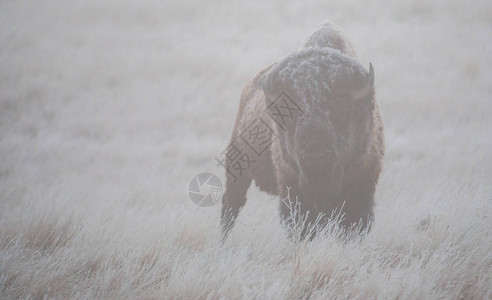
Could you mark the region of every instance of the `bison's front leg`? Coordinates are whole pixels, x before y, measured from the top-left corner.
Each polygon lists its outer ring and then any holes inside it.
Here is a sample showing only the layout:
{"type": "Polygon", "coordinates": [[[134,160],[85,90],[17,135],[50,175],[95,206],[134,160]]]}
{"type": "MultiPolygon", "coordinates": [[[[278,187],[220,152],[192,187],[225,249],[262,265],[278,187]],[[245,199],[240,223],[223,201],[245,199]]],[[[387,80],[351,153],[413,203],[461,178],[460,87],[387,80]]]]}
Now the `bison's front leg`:
{"type": "Polygon", "coordinates": [[[373,209],[374,203],[374,196],[377,178],[371,180],[369,175],[363,180],[354,180],[349,184],[345,185],[343,192],[343,199],[345,200],[343,212],[344,216],[340,224],[345,231],[349,232],[355,229],[359,232],[370,231],[372,223],[374,219],[373,209]]]}
{"type": "Polygon", "coordinates": [[[249,187],[252,181],[252,178],[249,172],[241,175],[243,176],[234,177],[227,173],[226,184],[226,189],[222,199],[222,212],[221,217],[222,237],[222,241],[225,241],[228,236],[230,231],[234,225],[237,218],[240,210],[244,205],[246,201],[246,194],[249,187]]]}

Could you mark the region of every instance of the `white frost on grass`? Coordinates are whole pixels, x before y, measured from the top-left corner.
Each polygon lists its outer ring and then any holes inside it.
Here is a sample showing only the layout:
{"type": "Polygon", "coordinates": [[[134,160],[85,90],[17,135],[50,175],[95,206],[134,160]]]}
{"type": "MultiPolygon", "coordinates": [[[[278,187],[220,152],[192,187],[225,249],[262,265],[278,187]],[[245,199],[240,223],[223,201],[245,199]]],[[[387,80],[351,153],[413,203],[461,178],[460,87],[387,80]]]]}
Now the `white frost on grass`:
{"type": "Polygon", "coordinates": [[[375,1],[349,0],[296,2],[274,1],[250,1],[239,4],[222,1],[82,1],[75,3],[58,0],[39,1],[0,1],[0,298],[310,298],[490,298],[492,282],[492,198],[491,116],[492,43],[491,34],[492,5],[483,1],[375,1]],[[199,172],[212,171],[224,178],[224,170],[217,168],[214,158],[224,149],[232,128],[242,85],[258,71],[302,46],[303,39],[319,24],[328,19],[344,28],[365,67],[372,61],[376,71],[376,91],[386,128],[387,156],[377,195],[374,227],[364,240],[343,242],[331,235],[306,243],[291,243],[279,225],[278,202],[253,188],[248,194],[249,199],[226,245],[219,245],[220,206],[207,209],[196,207],[186,196],[188,181],[199,172]]]}

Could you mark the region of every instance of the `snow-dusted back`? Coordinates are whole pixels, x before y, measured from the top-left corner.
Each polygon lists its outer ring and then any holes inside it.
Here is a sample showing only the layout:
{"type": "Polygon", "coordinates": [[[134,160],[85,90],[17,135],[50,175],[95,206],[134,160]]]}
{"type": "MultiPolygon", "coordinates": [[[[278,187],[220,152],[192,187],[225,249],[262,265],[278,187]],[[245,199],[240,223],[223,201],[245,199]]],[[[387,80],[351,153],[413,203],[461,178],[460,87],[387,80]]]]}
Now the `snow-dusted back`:
{"type": "Polygon", "coordinates": [[[283,91],[287,92],[298,101],[300,106],[310,110],[317,110],[322,102],[340,100],[352,100],[350,94],[361,94],[361,90],[369,93],[370,89],[368,85],[369,79],[368,77],[369,73],[360,63],[356,58],[350,57],[344,54],[339,50],[331,48],[309,47],[296,52],[283,59],[279,62],[264,76],[263,80],[266,92],[271,96],[278,95],[283,91]],[[334,97],[343,93],[348,97],[334,97]]]}

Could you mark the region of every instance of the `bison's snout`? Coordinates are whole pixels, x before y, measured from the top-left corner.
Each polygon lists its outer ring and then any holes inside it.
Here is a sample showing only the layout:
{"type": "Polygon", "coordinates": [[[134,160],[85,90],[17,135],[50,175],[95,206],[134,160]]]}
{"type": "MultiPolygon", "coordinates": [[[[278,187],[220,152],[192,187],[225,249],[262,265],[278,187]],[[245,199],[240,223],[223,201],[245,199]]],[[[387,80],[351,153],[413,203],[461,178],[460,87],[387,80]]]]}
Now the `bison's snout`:
{"type": "Polygon", "coordinates": [[[335,159],[334,155],[334,150],[337,146],[332,143],[336,140],[330,134],[330,132],[325,124],[319,121],[307,121],[298,125],[294,141],[295,141],[297,160],[301,169],[308,173],[314,172],[317,174],[324,171],[331,166],[335,159]]]}
{"type": "Polygon", "coordinates": [[[300,142],[297,146],[297,161],[300,171],[309,177],[313,176],[320,177],[318,176],[325,177],[331,170],[336,160],[335,152],[333,148],[335,146],[328,142],[326,138],[321,138],[317,137],[310,140],[300,142]]]}
{"type": "Polygon", "coordinates": [[[300,173],[307,177],[311,178],[315,180],[318,179],[325,178],[330,171],[332,163],[331,162],[332,158],[330,157],[329,153],[325,152],[300,152],[298,157],[298,161],[300,173]]]}

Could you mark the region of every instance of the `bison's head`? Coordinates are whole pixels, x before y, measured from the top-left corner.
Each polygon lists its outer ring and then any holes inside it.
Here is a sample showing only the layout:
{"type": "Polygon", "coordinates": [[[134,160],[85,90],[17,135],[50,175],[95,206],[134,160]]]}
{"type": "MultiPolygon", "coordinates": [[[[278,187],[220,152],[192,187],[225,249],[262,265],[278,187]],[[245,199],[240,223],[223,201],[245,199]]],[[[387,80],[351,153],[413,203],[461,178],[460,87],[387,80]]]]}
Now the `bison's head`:
{"type": "Polygon", "coordinates": [[[283,92],[297,104],[302,111],[283,128],[279,128],[281,146],[284,156],[298,171],[298,181],[301,204],[319,212],[329,213],[347,200],[342,194],[342,186],[355,162],[362,161],[367,150],[373,120],[374,100],[374,72],[371,64],[368,71],[356,59],[343,54],[339,51],[325,48],[308,48],[286,57],[266,73],[263,79],[263,87],[268,106],[283,92]]]}

